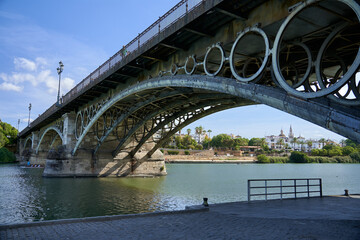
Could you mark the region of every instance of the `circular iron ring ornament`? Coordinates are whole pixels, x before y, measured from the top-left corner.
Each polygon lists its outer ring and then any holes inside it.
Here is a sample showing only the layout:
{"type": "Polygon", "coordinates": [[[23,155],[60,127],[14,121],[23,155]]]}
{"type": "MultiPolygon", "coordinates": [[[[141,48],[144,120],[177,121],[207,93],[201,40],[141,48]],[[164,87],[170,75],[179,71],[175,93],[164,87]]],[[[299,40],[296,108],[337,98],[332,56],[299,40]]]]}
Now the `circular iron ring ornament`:
{"type": "Polygon", "coordinates": [[[176,75],[179,69],[180,68],[176,65],[178,64],[173,63],[175,64],[172,64],[170,71],[171,75],[174,76],[176,75]]]}
{"type": "Polygon", "coordinates": [[[252,27],[246,29],[238,35],[232,47],[231,52],[229,58],[230,64],[230,68],[233,75],[236,79],[242,82],[249,82],[257,79],[264,71],[266,67],[269,60],[269,56],[271,52],[269,46],[269,40],[265,32],[261,29],[257,27],[252,27]],[[239,42],[245,35],[249,34],[250,33],[254,33],[261,36],[263,38],[265,46],[265,51],[264,58],[262,64],[256,73],[255,73],[250,77],[246,78],[242,77],[238,74],[236,69],[234,65],[235,64],[234,59],[235,50],[239,42]]]}
{"type": "MultiPolygon", "coordinates": [[[[303,49],[305,52],[307,56],[308,62],[307,68],[305,73],[300,81],[299,81],[295,84],[291,86],[291,87],[295,89],[301,86],[308,78],[310,76],[313,64],[313,61],[311,52],[307,45],[301,42],[293,42],[289,44],[292,48],[292,46],[297,46],[303,49]]],[[[286,45],[285,48],[287,47],[286,45]]]]}
{"type": "MultiPolygon", "coordinates": [[[[353,63],[341,80],[327,88],[322,88],[321,90],[314,92],[300,92],[288,85],[286,81],[283,77],[280,70],[279,61],[279,54],[281,47],[281,43],[283,35],[289,24],[301,11],[308,7],[317,4],[322,0],[308,0],[302,4],[293,11],[289,15],[282,24],[276,36],[274,44],[272,51],[272,65],[276,79],[283,89],[292,94],[299,97],[307,99],[312,98],[322,97],[333,93],[340,89],[351,77],[356,71],[360,63],[360,48],[353,63]]],[[[337,1],[344,3],[354,11],[358,19],[360,20],[360,7],[355,1],[339,0],[337,1]]],[[[317,76],[317,80],[319,83],[323,80],[317,76]]],[[[323,44],[322,47],[324,47],[328,44],[323,44]]],[[[333,36],[335,34],[329,34],[333,36]]]]}
{"type": "Polygon", "coordinates": [[[225,53],[220,43],[216,43],[218,44],[214,44],[207,50],[203,63],[205,73],[209,76],[215,76],[220,73],[224,65],[225,59],[226,61],[225,54],[225,53]],[[213,73],[211,73],[208,69],[208,63],[209,54],[216,49],[218,49],[220,52],[221,57],[221,61],[219,66],[217,70],[213,73]]]}
{"type": "MultiPolygon", "coordinates": [[[[342,72],[346,72],[345,73],[342,79],[332,85],[330,87],[335,85],[338,86],[332,94],[336,94],[326,96],[334,101],[344,105],[355,106],[360,104],[360,99],[345,99],[350,93],[352,91],[354,95],[358,98],[356,83],[355,76],[358,70],[360,63],[360,61],[358,60],[359,63],[354,65],[359,57],[360,49],[359,50],[357,56],[355,59],[349,70],[346,70],[346,66],[342,61],[341,65],[340,63],[342,72]],[[348,86],[347,93],[343,96],[338,92],[347,84],[348,86]],[[344,84],[340,85],[340,81],[344,84]],[[345,78],[345,81],[342,80],[345,78]]],[[[315,66],[315,70],[317,79],[322,79],[318,82],[322,90],[328,87],[324,84],[324,80],[321,65],[321,61],[326,50],[335,37],[339,34],[350,25],[346,23],[335,28],[330,35],[326,38],[321,47],[318,53],[316,62],[315,66]]]]}
{"type": "Polygon", "coordinates": [[[82,124],[83,119],[81,111],[79,111],[76,116],[75,123],[75,138],[78,139],[79,139],[79,137],[82,133],[83,129],[82,124]]]}
{"type": "Polygon", "coordinates": [[[191,75],[195,72],[197,67],[197,63],[194,55],[190,56],[189,56],[186,61],[185,64],[184,69],[186,74],[191,75]],[[193,65],[190,71],[188,71],[188,65],[192,60],[193,64],[193,65]]]}

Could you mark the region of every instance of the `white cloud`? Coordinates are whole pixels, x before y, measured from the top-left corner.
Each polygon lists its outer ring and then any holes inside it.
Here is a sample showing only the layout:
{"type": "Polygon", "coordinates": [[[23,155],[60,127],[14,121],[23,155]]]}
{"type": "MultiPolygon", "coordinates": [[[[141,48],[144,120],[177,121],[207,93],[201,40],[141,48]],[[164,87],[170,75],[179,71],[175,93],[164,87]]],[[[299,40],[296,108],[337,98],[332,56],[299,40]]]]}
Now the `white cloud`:
{"type": "Polygon", "coordinates": [[[75,85],[75,81],[73,79],[69,78],[64,78],[61,83],[61,86],[63,90],[63,92],[67,92],[72,89],[75,85]]]}
{"type": "Polygon", "coordinates": [[[15,58],[14,60],[15,68],[18,69],[22,69],[30,71],[36,71],[37,67],[36,63],[30,60],[23,58],[19,57],[21,58],[15,58]]]}
{"type": "Polygon", "coordinates": [[[22,91],[22,87],[20,86],[15,85],[11,83],[3,82],[4,83],[0,84],[0,90],[9,91],[15,91],[19,92],[22,91]]]}
{"type": "MultiPolygon", "coordinates": [[[[4,82],[0,86],[1,86],[0,90],[17,91],[21,91],[24,87],[26,82],[32,83],[32,86],[37,87],[38,85],[43,86],[47,88],[48,93],[52,94],[58,91],[58,77],[51,74],[55,71],[48,70],[48,61],[44,58],[38,57],[33,61],[22,57],[14,58],[15,69],[22,71],[20,71],[9,74],[4,73],[0,73],[0,77],[4,82]]],[[[75,81],[72,79],[67,77],[62,79],[61,88],[61,92],[67,92],[75,85],[75,81]]]]}

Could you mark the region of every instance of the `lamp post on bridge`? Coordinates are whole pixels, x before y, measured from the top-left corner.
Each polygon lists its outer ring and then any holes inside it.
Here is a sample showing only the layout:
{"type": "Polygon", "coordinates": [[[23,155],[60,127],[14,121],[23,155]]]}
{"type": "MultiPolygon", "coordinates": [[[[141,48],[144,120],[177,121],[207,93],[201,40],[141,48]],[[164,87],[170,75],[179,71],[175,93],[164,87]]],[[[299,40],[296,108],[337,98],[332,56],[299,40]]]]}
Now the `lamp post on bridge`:
{"type": "Polygon", "coordinates": [[[61,78],[61,74],[63,70],[64,66],[61,60],[59,63],[59,67],[57,68],[57,72],[59,76],[58,94],[57,99],[56,106],[59,107],[61,106],[60,99],[60,86],[61,78]]]}
{"type": "Polygon", "coordinates": [[[30,102],[29,104],[29,108],[28,106],[29,112],[28,125],[29,127],[30,123],[30,115],[32,106],[30,102]]]}

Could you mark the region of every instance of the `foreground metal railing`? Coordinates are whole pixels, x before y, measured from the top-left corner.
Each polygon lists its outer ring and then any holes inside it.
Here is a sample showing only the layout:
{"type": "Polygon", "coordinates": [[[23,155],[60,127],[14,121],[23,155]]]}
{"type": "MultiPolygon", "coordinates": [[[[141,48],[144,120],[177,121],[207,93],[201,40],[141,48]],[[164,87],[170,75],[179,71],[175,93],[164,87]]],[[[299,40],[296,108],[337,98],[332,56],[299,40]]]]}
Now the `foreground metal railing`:
{"type": "Polygon", "coordinates": [[[254,200],[259,200],[278,199],[289,198],[318,197],[318,196],[322,197],[322,178],[304,178],[302,179],[254,179],[248,180],[248,201],[251,201],[251,197],[258,197],[254,200]]]}

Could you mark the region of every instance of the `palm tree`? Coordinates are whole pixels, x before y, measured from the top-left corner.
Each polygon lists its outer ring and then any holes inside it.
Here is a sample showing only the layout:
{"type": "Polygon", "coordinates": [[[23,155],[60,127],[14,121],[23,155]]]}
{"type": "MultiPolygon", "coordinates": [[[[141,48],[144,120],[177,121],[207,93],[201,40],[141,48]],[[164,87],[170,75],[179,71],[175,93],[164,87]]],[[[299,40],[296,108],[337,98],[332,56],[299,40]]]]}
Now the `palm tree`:
{"type": "Polygon", "coordinates": [[[291,142],[293,145],[293,150],[295,150],[295,144],[298,142],[296,137],[294,137],[291,141],[291,142]]]}
{"type": "Polygon", "coordinates": [[[207,132],[209,133],[209,138],[211,138],[210,133],[213,131],[209,129],[207,132]]]}
{"type": "Polygon", "coordinates": [[[280,149],[282,149],[282,146],[284,142],[284,139],[280,138],[277,143],[279,146],[280,144],[280,149]]]}
{"type": "Polygon", "coordinates": [[[303,145],[305,142],[301,140],[297,142],[300,144],[300,151],[304,150],[303,149],[303,145]]]}
{"type": "Polygon", "coordinates": [[[198,143],[201,143],[201,136],[203,133],[203,127],[201,126],[197,127],[195,127],[195,132],[198,134],[199,138],[197,139],[199,139],[198,143]]]}
{"type": "Polygon", "coordinates": [[[309,148],[309,151],[311,151],[311,149],[313,142],[310,140],[309,140],[306,142],[309,148]]]}
{"type": "Polygon", "coordinates": [[[191,131],[191,129],[187,129],[187,135],[190,135],[191,131]]]}
{"type": "Polygon", "coordinates": [[[322,137],[319,141],[319,143],[322,143],[322,149],[324,147],[326,140],[323,138],[322,137]]]}

